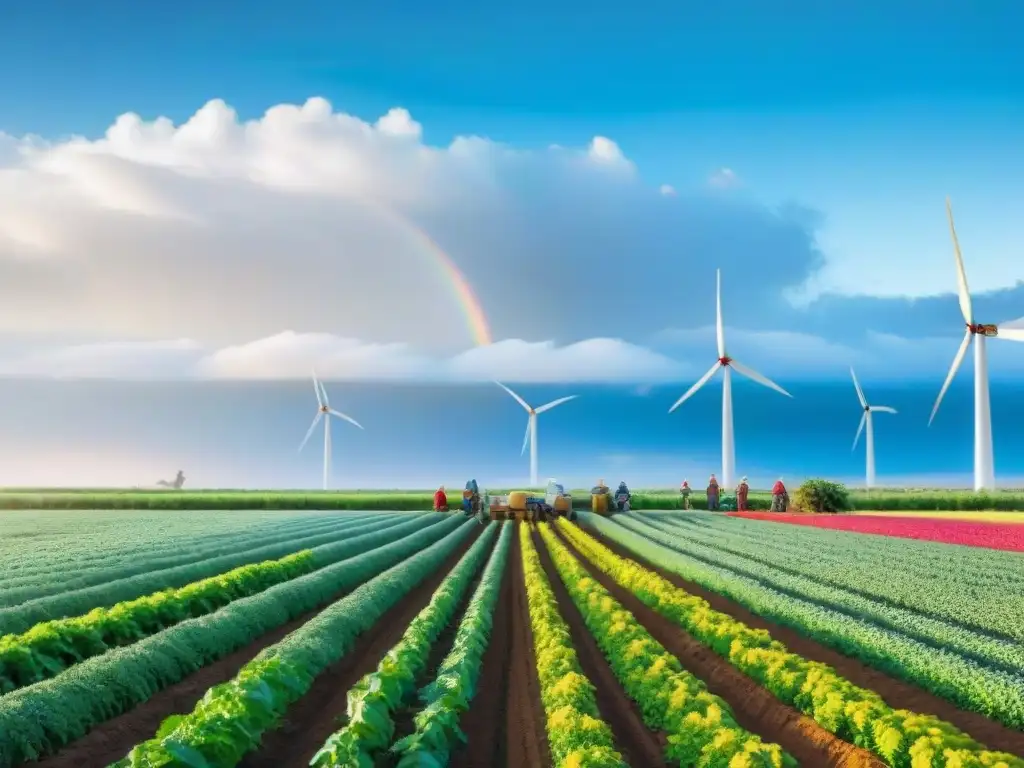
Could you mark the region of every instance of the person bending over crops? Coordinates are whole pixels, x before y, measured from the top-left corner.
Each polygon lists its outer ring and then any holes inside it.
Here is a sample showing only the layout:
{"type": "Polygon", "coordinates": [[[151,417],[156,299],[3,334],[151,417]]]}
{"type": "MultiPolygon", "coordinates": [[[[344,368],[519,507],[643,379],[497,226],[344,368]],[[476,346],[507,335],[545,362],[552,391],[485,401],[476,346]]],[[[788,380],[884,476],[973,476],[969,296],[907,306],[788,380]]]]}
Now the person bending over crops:
{"type": "Polygon", "coordinates": [[[781,477],[780,477],[773,486],[772,491],[772,512],[784,512],[788,510],[789,502],[789,496],[781,477]]]}
{"type": "Polygon", "coordinates": [[[691,510],[690,499],[691,489],[688,482],[685,478],[680,487],[680,492],[683,504],[683,509],[687,510],[691,510]]]}
{"type": "Polygon", "coordinates": [[[746,511],[748,508],[748,502],[749,486],[745,475],[736,489],[737,505],[737,511],[746,511]]]}
{"type": "Polygon", "coordinates": [[[434,495],[434,511],[448,511],[448,502],[444,486],[440,486],[434,495]]]}
{"type": "Polygon", "coordinates": [[[707,489],[707,506],[709,510],[717,510],[719,507],[719,485],[714,473],[710,477],[707,489]]]}

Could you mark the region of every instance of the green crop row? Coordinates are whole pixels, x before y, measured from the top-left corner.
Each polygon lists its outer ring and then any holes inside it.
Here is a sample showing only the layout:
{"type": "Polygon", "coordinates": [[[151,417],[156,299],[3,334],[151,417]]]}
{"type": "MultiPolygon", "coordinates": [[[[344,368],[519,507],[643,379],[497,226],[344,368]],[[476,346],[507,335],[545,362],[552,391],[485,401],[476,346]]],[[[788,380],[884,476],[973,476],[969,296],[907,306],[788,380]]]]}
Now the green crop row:
{"type": "Polygon", "coordinates": [[[315,525],[310,529],[304,527],[297,530],[275,531],[261,534],[250,532],[227,541],[205,546],[199,541],[189,544],[179,543],[171,553],[152,551],[113,563],[98,562],[92,565],[74,564],[58,561],[51,563],[49,571],[5,580],[0,584],[0,607],[8,607],[50,595],[70,592],[142,574],[148,574],[219,557],[234,555],[287,541],[329,536],[385,517],[378,515],[333,521],[328,525],[315,525]]]}
{"type": "Polygon", "coordinates": [[[868,664],[921,687],[960,706],[995,719],[1015,729],[1024,726],[1024,677],[1013,661],[1020,653],[1012,644],[973,633],[968,630],[876,604],[872,610],[873,617],[861,616],[843,605],[845,598],[850,608],[868,608],[868,600],[852,595],[845,596],[802,577],[787,577],[773,568],[749,560],[738,564],[737,559],[717,550],[698,555],[698,548],[676,532],[668,533],[626,518],[620,526],[671,550],[679,560],[673,570],[700,571],[701,577],[691,579],[700,583],[702,578],[751,596],[771,613],[756,611],[806,631],[813,628],[814,637],[868,664]],[[964,656],[944,646],[944,641],[970,652],[964,656]],[[884,612],[886,623],[877,621],[884,612]]]}
{"type": "Polygon", "coordinates": [[[138,642],[83,661],[54,678],[0,696],[0,768],[9,768],[50,753],[85,734],[88,730],[148,700],[159,691],[207,665],[247,645],[263,635],[368,580],[464,525],[465,521],[453,517],[428,516],[438,522],[388,544],[392,531],[383,531],[363,538],[363,553],[231,603],[208,616],[188,620],[138,642]]]}
{"type": "Polygon", "coordinates": [[[737,757],[736,765],[773,767],[796,766],[796,761],[775,744],[768,744],[739,726],[726,702],[708,691],[704,683],[685,669],[599,582],[592,578],[576,558],[544,523],[539,525],[540,533],[552,556],[555,566],[573,601],[624,690],[639,707],[644,722],[651,728],[668,733],[667,758],[679,766],[708,765],[731,765],[737,757]]]}
{"type": "Polygon", "coordinates": [[[491,547],[497,526],[489,524],[483,533],[436,589],[429,603],[411,622],[401,638],[382,659],[376,670],[360,679],[347,694],[347,724],[331,735],[309,763],[317,768],[345,768],[349,766],[372,765],[376,756],[391,745],[395,730],[393,715],[403,703],[408,703],[414,691],[417,678],[424,672],[433,647],[444,630],[455,617],[456,611],[491,547]]]}
{"type": "MultiPolygon", "coordinates": [[[[38,493],[0,492],[0,509],[104,510],[111,509],[166,510],[358,510],[422,511],[433,507],[433,491],[365,491],[351,492],[267,491],[97,492],[74,491],[62,492],[47,491],[38,493]]],[[[993,493],[945,490],[880,490],[868,492],[851,490],[849,498],[854,510],[983,510],[1024,511],[1024,494],[1018,491],[993,493]]],[[[635,510],[682,509],[682,498],[677,491],[646,490],[633,493],[631,504],[635,510]]],[[[748,499],[750,509],[765,510],[770,509],[771,497],[767,491],[751,490],[748,499]]],[[[572,491],[574,509],[587,510],[591,504],[589,489],[572,491]]],[[[693,509],[707,509],[706,493],[695,489],[689,498],[693,509]]],[[[451,509],[458,508],[461,503],[460,491],[454,491],[449,498],[451,509]]],[[[491,493],[504,493],[507,489],[492,489],[491,493]]],[[[530,492],[544,493],[542,488],[530,492]]]]}
{"type": "Polygon", "coordinates": [[[484,654],[489,644],[494,615],[509,554],[514,524],[505,523],[500,537],[457,630],[451,650],[441,663],[434,681],[419,693],[424,706],[414,719],[415,731],[392,745],[391,752],[399,757],[396,768],[421,768],[432,765],[438,767],[447,766],[452,747],[467,738],[458,725],[462,716],[469,708],[475,693],[484,654]]]}
{"type": "MultiPolygon", "coordinates": [[[[579,529],[559,524],[566,537],[595,565],[653,609],[668,618],[787,704],[804,713],[841,739],[874,752],[894,768],[925,766],[932,768],[962,768],[966,766],[998,766],[1002,768],[1024,768],[1024,761],[1009,754],[992,752],[951,725],[933,716],[892,709],[875,693],[856,686],[825,664],[809,661],[793,653],[764,630],[755,630],[729,616],[713,609],[706,601],[690,594],[636,562],[622,558],[579,529]]],[[[585,523],[648,561],[691,578],[691,569],[679,567],[680,558],[654,542],[646,540],[611,521],[588,516],[585,523]]],[[[712,590],[734,597],[736,590],[718,584],[712,590]]],[[[747,605],[758,614],[772,616],[760,610],[760,605],[747,605]]],[[[806,624],[804,631],[818,625],[806,624]]]]}
{"type": "MultiPolygon", "coordinates": [[[[956,585],[945,583],[942,577],[949,565],[935,563],[934,574],[925,574],[916,582],[893,563],[893,568],[858,574],[854,567],[858,552],[850,547],[845,558],[831,558],[816,548],[812,559],[807,557],[807,549],[787,553],[783,542],[777,547],[765,540],[758,544],[738,542],[726,531],[704,534],[690,526],[679,526],[667,521],[616,519],[641,535],[648,527],[672,535],[674,549],[696,559],[756,579],[784,593],[873,622],[890,630],[958,654],[988,667],[1014,672],[1024,671],[1024,646],[1018,641],[995,636],[991,626],[979,632],[954,620],[928,615],[914,605],[885,596],[876,598],[874,593],[902,593],[912,586],[921,601],[916,604],[934,613],[946,602],[961,608],[961,613],[973,613],[976,623],[1000,624],[999,619],[1018,620],[1024,613],[1000,609],[999,593],[990,598],[986,592],[975,596],[967,579],[956,585]],[[992,611],[994,622],[985,622],[983,610],[992,611]]],[[[1018,633],[1024,633],[1024,627],[1017,627],[1018,633]]]]}
{"type": "Polygon", "coordinates": [[[445,537],[376,576],[277,643],[269,647],[242,668],[234,679],[210,689],[190,713],[165,719],[155,737],[136,746],[115,768],[148,768],[152,766],[181,764],[181,756],[187,756],[187,765],[203,765],[230,768],[238,764],[246,753],[258,746],[263,734],[277,725],[289,706],[307,692],[318,674],[347,653],[362,634],[450,557],[480,527],[472,521],[464,520],[445,537]]]}
{"type": "Polygon", "coordinates": [[[339,529],[295,539],[285,539],[276,544],[213,558],[196,563],[120,578],[112,574],[109,582],[81,589],[44,597],[0,610],[0,634],[22,633],[39,623],[61,617],[81,615],[96,607],[109,606],[163,589],[178,587],[249,563],[278,558],[297,551],[344,539],[351,531],[370,532],[384,530],[425,520],[421,515],[410,520],[406,517],[396,516],[366,524],[360,521],[339,529]]]}
{"type": "Polygon", "coordinates": [[[548,580],[526,525],[519,525],[521,552],[540,688],[540,697],[546,716],[546,733],[554,768],[628,768],[622,757],[615,749],[611,729],[599,716],[594,685],[584,675],[572,642],[570,630],[563,617],[559,614],[557,598],[548,580]]]}

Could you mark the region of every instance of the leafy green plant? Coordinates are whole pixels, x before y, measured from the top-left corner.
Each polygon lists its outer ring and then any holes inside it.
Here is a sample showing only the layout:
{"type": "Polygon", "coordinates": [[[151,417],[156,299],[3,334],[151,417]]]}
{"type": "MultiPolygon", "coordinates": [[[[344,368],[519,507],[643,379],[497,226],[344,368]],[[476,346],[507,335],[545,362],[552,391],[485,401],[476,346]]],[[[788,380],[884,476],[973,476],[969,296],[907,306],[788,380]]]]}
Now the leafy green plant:
{"type": "Polygon", "coordinates": [[[802,483],[797,490],[794,497],[794,505],[801,510],[816,513],[834,513],[846,511],[852,508],[847,489],[843,484],[821,479],[809,479],[802,483]]]}
{"type": "MultiPolygon", "coordinates": [[[[667,731],[668,737],[667,758],[677,765],[728,765],[738,756],[766,768],[796,767],[796,761],[775,744],[768,744],[739,726],[726,702],[708,691],[704,683],[685,669],[601,584],[591,577],[579,561],[544,523],[539,529],[561,579],[615,675],[628,695],[638,706],[644,721],[651,729],[667,731]]],[[[556,521],[560,530],[567,531],[576,527],[562,521],[556,521]]]]}
{"type": "Polygon", "coordinates": [[[398,756],[397,768],[412,768],[447,765],[452,749],[467,738],[458,726],[462,715],[468,710],[475,693],[484,655],[489,643],[495,607],[497,603],[515,526],[511,523],[504,523],[499,540],[457,631],[451,650],[440,665],[435,680],[419,692],[424,706],[415,717],[415,731],[392,745],[391,752],[398,756]]]}
{"type": "MultiPolygon", "coordinates": [[[[564,534],[593,564],[650,606],[767,688],[782,701],[801,711],[841,738],[869,750],[893,766],[923,765],[932,768],[960,768],[964,766],[1000,766],[1004,768],[1024,768],[1024,760],[1005,753],[992,752],[948,723],[933,716],[892,709],[877,694],[854,685],[825,664],[810,661],[790,652],[766,631],[752,629],[729,615],[713,610],[704,599],[691,595],[635,561],[622,558],[580,529],[559,523],[564,534]]],[[[584,523],[648,560],[734,599],[741,596],[732,584],[695,579],[696,571],[679,567],[680,561],[665,548],[624,528],[616,522],[588,516],[584,523]]],[[[769,618],[778,618],[774,604],[738,600],[769,618]]],[[[809,625],[819,632],[827,623],[820,614],[808,617],[809,625]]],[[[906,660],[913,658],[913,652],[892,648],[893,658],[906,660]]],[[[772,590],[781,602],[788,597],[772,590]]],[[[990,701],[995,701],[996,692],[989,692],[990,701]]]]}
{"type": "Polygon", "coordinates": [[[329,737],[309,764],[318,768],[329,768],[366,765],[372,765],[376,754],[390,746],[394,733],[395,725],[392,715],[413,693],[416,680],[425,668],[432,648],[445,628],[453,619],[457,608],[492,545],[497,526],[491,524],[452,570],[433,594],[430,602],[412,621],[399,641],[385,656],[375,671],[363,677],[348,693],[347,724],[329,737]]]}

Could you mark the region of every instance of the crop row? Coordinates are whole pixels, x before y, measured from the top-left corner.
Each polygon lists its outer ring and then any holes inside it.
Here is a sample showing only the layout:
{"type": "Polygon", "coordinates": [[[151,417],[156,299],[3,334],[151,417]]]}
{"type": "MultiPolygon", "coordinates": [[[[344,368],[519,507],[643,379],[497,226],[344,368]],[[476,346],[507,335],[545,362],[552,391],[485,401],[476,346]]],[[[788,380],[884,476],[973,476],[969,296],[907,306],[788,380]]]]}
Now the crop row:
{"type": "Polygon", "coordinates": [[[0,768],[8,768],[52,751],[84,735],[89,729],[146,701],[157,692],[205,666],[248,644],[264,634],[323,604],[411,556],[459,528],[474,524],[455,517],[431,516],[438,522],[388,544],[389,530],[375,533],[376,541],[364,536],[362,553],[273,587],[253,596],[237,600],[212,614],[183,622],[126,647],[117,648],[77,664],[56,677],[0,696],[0,768]]]}
{"type": "Polygon", "coordinates": [[[473,521],[455,519],[457,527],[440,540],[375,576],[344,598],[331,605],[276,644],[265,649],[241,669],[235,678],[209,690],[190,713],[166,719],[155,737],[138,745],[122,760],[114,764],[118,768],[175,765],[177,754],[190,754],[191,764],[215,765],[224,768],[237,765],[246,753],[258,746],[263,734],[277,725],[289,706],[307,692],[317,676],[351,649],[357,638],[441,565],[471,535],[480,529],[473,521]]]}
{"type": "MultiPolygon", "coordinates": [[[[297,537],[330,530],[357,520],[369,520],[375,513],[360,515],[353,513],[345,515],[333,514],[316,519],[285,519],[256,528],[205,536],[196,534],[190,539],[183,537],[176,539],[158,538],[136,546],[112,545],[71,557],[58,555],[48,558],[46,562],[9,572],[0,582],[0,589],[5,595],[13,590],[54,582],[54,572],[62,572],[71,579],[77,580],[97,572],[110,571],[137,563],[149,571],[203,559],[249,547],[256,547],[289,537],[297,537]]],[[[4,604],[11,604],[10,598],[4,597],[4,604]]],[[[35,548],[35,543],[26,543],[30,547],[35,548]]]]}
{"type": "Polygon", "coordinates": [[[242,554],[255,549],[305,539],[330,540],[331,535],[340,534],[371,521],[360,516],[349,520],[336,520],[326,525],[320,523],[282,531],[248,533],[206,546],[194,542],[191,546],[180,545],[170,553],[158,551],[138,555],[126,560],[102,561],[90,566],[55,561],[48,572],[6,581],[0,584],[0,607],[8,607],[50,595],[70,592],[142,574],[148,574],[219,557],[242,554]]]}
{"type": "Polygon", "coordinates": [[[514,526],[505,523],[498,542],[457,630],[450,652],[440,664],[434,681],[420,692],[423,707],[414,719],[415,731],[392,745],[391,751],[400,757],[396,768],[418,768],[447,765],[452,748],[467,738],[458,725],[474,697],[482,666],[483,657],[490,641],[495,609],[508,559],[514,526]]]}
{"type": "Polygon", "coordinates": [[[410,521],[386,530],[383,537],[373,532],[289,555],[279,560],[269,560],[240,567],[219,575],[193,582],[181,588],[165,590],[106,608],[97,608],[82,616],[54,620],[37,624],[24,634],[0,636],[0,694],[55,676],[70,666],[119,646],[124,646],[186,620],[210,613],[237,599],[255,594],[271,586],[297,577],[364,551],[367,543],[377,546],[394,540],[425,525],[430,519],[410,521]]]}
{"type": "Polygon", "coordinates": [[[704,683],[685,669],[600,583],[593,579],[577,559],[552,532],[547,524],[539,524],[540,533],[552,556],[555,566],[573,601],[626,693],[638,706],[645,723],[652,729],[668,733],[667,757],[677,765],[728,765],[734,757],[742,755],[749,761],[768,767],[795,766],[796,762],[776,744],[767,744],[738,725],[728,704],[708,691],[704,683]]]}
{"type": "Polygon", "coordinates": [[[457,610],[471,583],[491,548],[497,526],[491,523],[435,590],[428,605],[413,619],[398,642],[388,651],[375,670],[361,678],[347,693],[347,724],[329,737],[310,763],[317,768],[345,768],[349,766],[372,765],[377,755],[390,746],[395,732],[394,714],[403,703],[408,703],[415,689],[416,681],[426,668],[432,649],[445,629],[454,619],[457,610]]]}
{"type": "Polygon", "coordinates": [[[552,589],[531,539],[528,526],[522,525],[519,530],[529,612],[540,687],[540,697],[545,712],[547,739],[554,768],[625,768],[626,764],[614,747],[611,729],[599,716],[594,686],[584,675],[572,642],[570,630],[563,617],[559,614],[557,597],[552,589]]]}
{"type": "MultiPolygon", "coordinates": [[[[878,625],[894,632],[960,655],[985,667],[1016,673],[1024,669],[1024,647],[1019,642],[998,638],[946,620],[929,617],[916,610],[895,605],[864,594],[871,586],[853,576],[848,587],[841,563],[831,575],[820,575],[805,554],[802,565],[783,565],[772,562],[773,549],[748,553],[730,546],[727,534],[716,539],[654,521],[623,521],[632,530],[643,534],[647,528],[673,536],[673,549],[694,558],[757,580],[781,592],[878,625]]],[[[929,590],[926,581],[923,586],[930,603],[939,602],[950,593],[940,587],[929,590]]],[[[873,581],[880,584],[896,581],[905,585],[909,580],[876,570],[873,581]]],[[[960,588],[959,598],[967,603],[971,600],[960,588]]]]}
{"type": "MultiPolygon", "coordinates": [[[[96,607],[109,606],[163,589],[183,586],[191,582],[218,574],[239,566],[268,559],[278,558],[300,550],[331,543],[341,543],[356,528],[350,527],[296,539],[284,540],[279,543],[186,565],[131,576],[106,583],[41,598],[0,610],[0,634],[21,633],[41,622],[67,616],[81,615],[96,607]]],[[[410,519],[404,515],[367,524],[357,523],[353,524],[362,532],[374,532],[407,525],[424,525],[429,518],[420,516],[410,519]]]]}
{"type": "MultiPolygon", "coordinates": [[[[784,701],[842,739],[872,751],[892,766],[921,766],[953,768],[1000,765],[1004,768],[1024,768],[1024,761],[1008,754],[991,752],[953,726],[932,716],[891,709],[877,694],[854,685],[825,664],[810,661],[790,652],[764,630],[755,630],[721,612],[713,610],[705,600],[689,594],[640,564],[619,556],[579,529],[559,523],[560,530],[591,562],[657,612],[669,619],[784,701]]],[[[680,558],[609,521],[588,517],[587,524],[657,565],[671,569],[680,558]]]]}
{"type": "MultiPolygon", "coordinates": [[[[789,578],[790,590],[785,592],[773,585],[785,579],[772,568],[748,561],[741,569],[722,553],[700,556],[693,545],[674,533],[670,534],[629,520],[625,520],[614,529],[628,531],[669,549],[674,556],[672,570],[714,591],[732,597],[755,612],[810,634],[816,639],[881,670],[919,686],[960,706],[998,720],[1011,727],[1024,727],[1024,677],[999,668],[985,667],[968,658],[947,650],[936,641],[923,642],[911,635],[818,603],[804,597],[804,593],[824,591],[822,586],[812,590],[812,583],[789,578]]],[[[945,636],[963,645],[968,642],[965,629],[958,633],[951,628],[945,636]]],[[[990,650],[998,641],[991,640],[986,649],[990,650]]],[[[978,650],[983,643],[978,639],[973,647],[978,650]]]]}

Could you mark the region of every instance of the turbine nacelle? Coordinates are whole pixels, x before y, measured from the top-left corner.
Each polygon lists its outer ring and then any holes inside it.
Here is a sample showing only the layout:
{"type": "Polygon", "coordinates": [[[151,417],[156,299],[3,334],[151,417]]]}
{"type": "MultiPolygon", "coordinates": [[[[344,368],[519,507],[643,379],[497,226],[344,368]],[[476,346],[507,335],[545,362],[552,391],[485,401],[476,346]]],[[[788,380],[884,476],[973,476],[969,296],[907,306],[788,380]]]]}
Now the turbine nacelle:
{"type": "Polygon", "coordinates": [[[732,358],[726,356],[722,356],[718,358],[718,363],[723,367],[729,366],[732,362],[732,358]]]}
{"type": "Polygon", "coordinates": [[[995,324],[977,324],[965,323],[966,327],[969,333],[973,335],[982,335],[988,337],[998,337],[998,326],[995,324]]]}

